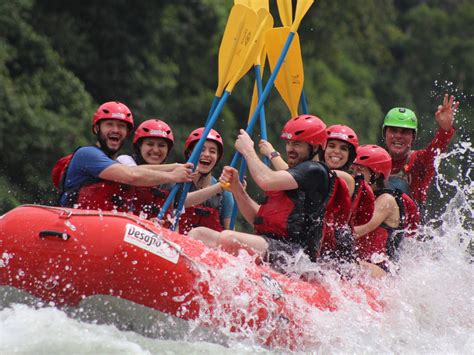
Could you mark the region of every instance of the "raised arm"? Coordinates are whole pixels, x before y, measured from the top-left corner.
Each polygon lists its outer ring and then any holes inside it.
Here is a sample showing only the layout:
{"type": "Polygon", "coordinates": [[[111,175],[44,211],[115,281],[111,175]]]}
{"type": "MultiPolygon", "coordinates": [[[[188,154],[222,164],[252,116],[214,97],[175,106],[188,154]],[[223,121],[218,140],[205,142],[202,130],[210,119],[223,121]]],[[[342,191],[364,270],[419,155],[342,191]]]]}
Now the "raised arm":
{"type": "Polygon", "coordinates": [[[236,141],[235,147],[243,156],[246,159],[249,170],[252,177],[258,186],[265,191],[271,191],[292,190],[298,188],[298,184],[291,174],[286,171],[281,170],[279,171],[273,171],[260,160],[254,148],[254,143],[248,134],[241,128],[240,133],[236,141]]]}
{"type": "Polygon", "coordinates": [[[280,153],[276,151],[273,147],[271,143],[265,140],[261,139],[259,143],[259,147],[260,153],[268,158],[271,162],[275,170],[286,170],[290,167],[288,165],[281,156],[280,153]]]}

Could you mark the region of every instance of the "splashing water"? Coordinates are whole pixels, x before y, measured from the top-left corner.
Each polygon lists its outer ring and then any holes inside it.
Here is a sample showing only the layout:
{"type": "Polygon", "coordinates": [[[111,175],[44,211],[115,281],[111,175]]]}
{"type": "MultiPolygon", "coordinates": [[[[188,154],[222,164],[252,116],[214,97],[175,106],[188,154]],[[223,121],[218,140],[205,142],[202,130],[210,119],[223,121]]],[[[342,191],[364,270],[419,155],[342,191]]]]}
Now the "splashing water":
{"type": "MultiPolygon", "coordinates": [[[[403,242],[397,275],[380,280],[369,280],[357,269],[352,270],[354,277],[343,284],[338,273],[329,271],[325,265],[309,264],[303,256],[297,264],[299,270],[309,271],[329,289],[337,305],[337,311],[324,311],[307,304],[300,298],[289,295],[284,296],[293,317],[303,331],[298,335],[297,350],[325,353],[440,353],[469,354],[474,348],[474,281],[473,273],[474,257],[465,251],[473,237],[474,195],[472,172],[473,146],[469,143],[458,143],[451,152],[440,155],[436,161],[437,176],[435,185],[443,201],[451,196],[445,205],[447,210],[426,223],[422,230],[423,240],[410,239],[403,242]],[[376,311],[364,301],[364,293],[356,291],[359,283],[367,284],[382,297],[385,306],[383,311],[376,311]],[[465,167],[455,176],[443,172],[454,163],[465,167]],[[349,297],[348,288],[355,290],[349,297]]],[[[277,335],[288,336],[294,329],[278,313],[273,301],[279,292],[270,293],[258,301],[268,305],[267,312],[275,315],[259,331],[255,326],[259,319],[258,311],[248,312],[248,305],[263,295],[252,292],[254,286],[248,274],[254,259],[243,251],[239,259],[234,259],[222,269],[214,269],[202,273],[204,279],[212,280],[210,292],[215,299],[212,317],[218,318],[220,326],[216,329],[207,328],[205,324],[214,323],[204,303],[201,317],[193,321],[185,322],[171,316],[150,314],[142,307],[134,305],[112,305],[119,300],[101,301],[102,308],[86,316],[88,307],[84,305],[78,310],[60,310],[50,307],[40,309],[34,300],[27,305],[13,304],[0,296],[0,353],[29,353],[42,354],[67,352],[87,354],[106,353],[146,354],[159,353],[187,354],[191,353],[248,354],[287,351],[279,348],[270,350],[259,345],[261,340],[277,329],[277,335]],[[236,297],[233,289],[238,286],[245,290],[236,297]],[[115,326],[102,324],[112,322],[115,326]]],[[[4,265],[9,261],[2,257],[4,265]]]]}

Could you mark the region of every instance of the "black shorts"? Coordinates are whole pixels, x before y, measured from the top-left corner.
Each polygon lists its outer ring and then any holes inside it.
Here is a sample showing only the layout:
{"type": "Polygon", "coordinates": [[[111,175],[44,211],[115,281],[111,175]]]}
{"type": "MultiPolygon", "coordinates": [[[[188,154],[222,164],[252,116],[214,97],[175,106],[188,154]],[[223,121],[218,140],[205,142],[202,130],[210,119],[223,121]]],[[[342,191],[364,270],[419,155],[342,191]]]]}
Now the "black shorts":
{"type": "Polygon", "coordinates": [[[301,246],[295,243],[290,243],[280,240],[264,235],[260,235],[268,244],[268,248],[264,256],[264,261],[269,263],[274,269],[282,273],[287,273],[288,267],[294,265],[296,255],[304,249],[301,246]]]}

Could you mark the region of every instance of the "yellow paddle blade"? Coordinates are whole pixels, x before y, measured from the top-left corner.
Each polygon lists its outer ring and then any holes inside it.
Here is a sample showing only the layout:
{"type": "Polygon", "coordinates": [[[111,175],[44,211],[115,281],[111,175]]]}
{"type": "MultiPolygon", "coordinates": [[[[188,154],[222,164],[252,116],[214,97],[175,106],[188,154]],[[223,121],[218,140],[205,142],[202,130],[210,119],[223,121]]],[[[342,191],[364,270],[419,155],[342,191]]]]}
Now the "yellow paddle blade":
{"type": "MultiPolygon", "coordinates": [[[[304,83],[304,74],[299,37],[296,32],[285,59],[275,80],[275,86],[289,109],[292,117],[298,116],[298,107],[304,83]]],[[[268,31],[266,35],[265,42],[267,54],[271,71],[273,72],[284,46],[290,31],[290,27],[283,27],[281,28],[274,28],[268,31]]]]}
{"type": "Polygon", "coordinates": [[[302,19],[314,2],[314,0],[298,0],[297,3],[295,14],[294,22],[291,26],[291,32],[297,32],[298,29],[302,19]]]}
{"type": "Polygon", "coordinates": [[[234,5],[231,9],[219,50],[218,69],[218,85],[215,96],[221,97],[224,89],[239,68],[242,61],[242,53],[246,54],[247,39],[248,35],[254,33],[257,25],[257,17],[256,12],[243,5],[234,5]]]}
{"type": "Polygon", "coordinates": [[[284,27],[289,27],[291,26],[293,21],[292,14],[292,0],[277,0],[277,4],[279,15],[282,23],[284,27]]]}
{"type": "Polygon", "coordinates": [[[264,38],[265,34],[269,29],[273,27],[273,19],[269,12],[263,8],[258,11],[258,17],[261,21],[258,26],[255,32],[249,34],[243,39],[247,42],[245,47],[246,51],[242,57],[241,65],[239,69],[234,73],[236,73],[227,86],[225,91],[231,92],[237,83],[243,75],[245,75],[255,62],[258,55],[260,55],[264,42],[264,38]]]}
{"type": "Polygon", "coordinates": [[[263,8],[269,11],[269,0],[235,0],[234,3],[234,4],[238,4],[246,6],[254,10],[254,11],[258,11],[261,8],[263,8]]]}
{"type": "MultiPolygon", "coordinates": [[[[259,99],[257,84],[256,82],[254,85],[251,104],[249,111],[248,121],[249,123],[254,113],[256,107],[258,103],[258,97],[259,99]]],[[[261,55],[256,58],[258,58],[258,62],[256,61],[255,65],[259,65],[261,66],[260,70],[260,74],[261,78],[263,77],[264,69],[265,65],[266,53],[265,45],[264,45],[261,52],[261,55]]]]}

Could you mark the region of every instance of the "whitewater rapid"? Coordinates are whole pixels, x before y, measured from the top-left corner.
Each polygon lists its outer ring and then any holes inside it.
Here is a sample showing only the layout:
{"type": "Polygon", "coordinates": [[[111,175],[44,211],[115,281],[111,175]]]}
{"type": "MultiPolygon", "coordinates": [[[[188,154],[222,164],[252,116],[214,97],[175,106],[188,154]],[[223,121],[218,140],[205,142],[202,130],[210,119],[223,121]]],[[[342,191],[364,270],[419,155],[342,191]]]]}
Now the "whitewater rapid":
{"type": "MultiPolygon", "coordinates": [[[[358,303],[341,296],[338,310],[333,313],[312,308],[304,316],[305,336],[312,346],[305,350],[325,354],[351,353],[386,354],[474,354],[474,257],[467,251],[469,242],[473,237],[473,198],[474,190],[472,180],[465,176],[455,181],[445,178],[441,173],[435,184],[441,190],[447,185],[455,187],[456,192],[440,216],[428,223],[422,230],[425,240],[408,240],[404,242],[397,275],[380,280],[363,279],[381,294],[386,306],[383,312],[376,312],[365,303],[358,303]]],[[[29,300],[30,305],[20,304],[26,302],[25,295],[13,297],[9,292],[8,297],[0,293],[0,354],[174,354],[234,354],[279,353],[285,350],[266,349],[258,345],[253,334],[236,335],[225,329],[213,331],[201,331],[196,322],[184,322],[165,315],[149,315],[139,308],[110,304],[110,308],[100,311],[87,309],[92,305],[84,305],[78,310],[61,310],[29,300]],[[139,325],[132,325],[132,319],[139,325]]],[[[342,294],[339,277],[335,273],[327,272],[320,276],[335,295],[342,294]]],[[[235,264],[218,277],[231,278],[240,272],[235,264]]],[[[457,146],[454,151],[466,153],[472,159],[473,148],[468,144],[457,146]]],[[[451,153],[440,157],[449,160],[451,153]]]]}

